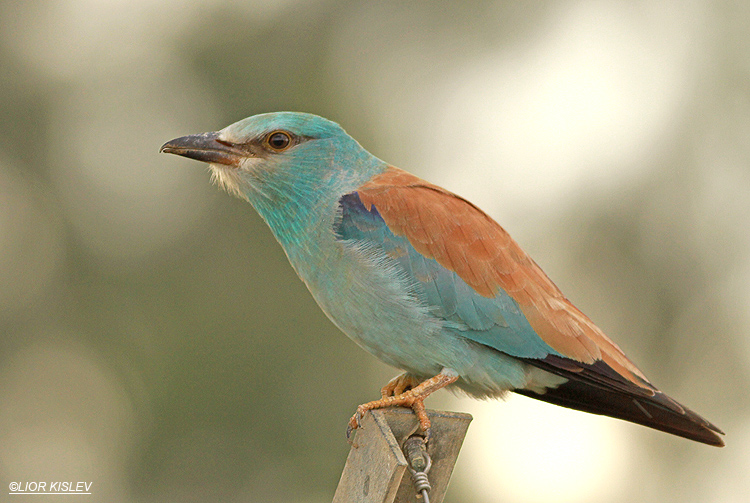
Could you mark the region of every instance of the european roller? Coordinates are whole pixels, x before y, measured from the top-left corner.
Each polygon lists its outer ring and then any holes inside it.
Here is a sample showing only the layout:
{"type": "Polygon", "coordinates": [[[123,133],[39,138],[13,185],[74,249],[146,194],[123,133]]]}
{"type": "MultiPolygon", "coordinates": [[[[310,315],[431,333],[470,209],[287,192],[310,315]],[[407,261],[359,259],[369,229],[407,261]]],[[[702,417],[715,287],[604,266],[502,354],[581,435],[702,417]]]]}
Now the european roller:
{"type": "Polygon", "coordinates": [[[720,429],[657,389],[609,338],[569,300],[502,227],[477,206],[459,196],[382,161],[365,150],[336,123],[311,114],[280,112],[251,116],[216,132],[186,136],[167,142],[160,150],[208,163],[217,184],[251,204],[269,226],[296,271],[326,315],[352,340],[384,362],[406,372],[383,386],[380,399],[359,406],[349,423],[350,432],[368,410],[395,405],[413,408],[426,434],[430,426],[423,400],[431,393],[449,385],[477,398],[500,397],[510,391],[561,406],[622,419],[715,446],[723,446],[720,429]]]}

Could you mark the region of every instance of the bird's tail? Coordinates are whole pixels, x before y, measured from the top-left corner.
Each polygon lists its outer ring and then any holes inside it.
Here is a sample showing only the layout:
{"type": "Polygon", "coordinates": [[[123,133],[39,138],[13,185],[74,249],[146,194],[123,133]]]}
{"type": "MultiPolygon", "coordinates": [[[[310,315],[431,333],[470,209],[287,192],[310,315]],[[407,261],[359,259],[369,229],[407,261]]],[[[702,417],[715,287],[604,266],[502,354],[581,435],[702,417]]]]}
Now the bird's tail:
{"type": "Polygon", "coordinates": [[[696,413],[680,404],[656,388],[642,388],[623,379],[612,379],[614,373],[602,368],[603,362],[598,362],[594,365],[578,364],[581,368],[574,371],[569,370],[569,361],[562,367],[549,357],[543,360],[533,359],[523,359],[526,363],[558,375],[568,378],[567,382],[554,389],[548,389],[545,393],[541,394],[528,390],[520,389],[514,391],[529,397],[581,411],[613,417],[639,424],[706,444],[721,447],[725,444],[719,434],[725,434],[720,429],[696,413]]]}

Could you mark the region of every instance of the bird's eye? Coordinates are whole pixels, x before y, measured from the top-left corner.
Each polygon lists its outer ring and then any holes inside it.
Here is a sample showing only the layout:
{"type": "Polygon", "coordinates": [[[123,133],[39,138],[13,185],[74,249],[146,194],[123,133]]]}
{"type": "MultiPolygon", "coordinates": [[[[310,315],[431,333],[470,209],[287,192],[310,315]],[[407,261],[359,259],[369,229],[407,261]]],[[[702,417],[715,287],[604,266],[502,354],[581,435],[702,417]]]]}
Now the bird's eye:
{"type": "Polygon", "coordinates": [[[267,145],[272,149],[279,152],[286,150],[292,143],[292,139],[290,134],[284,131],[276,131],[271,133],[267,135],[266,141],[267,145]]]}

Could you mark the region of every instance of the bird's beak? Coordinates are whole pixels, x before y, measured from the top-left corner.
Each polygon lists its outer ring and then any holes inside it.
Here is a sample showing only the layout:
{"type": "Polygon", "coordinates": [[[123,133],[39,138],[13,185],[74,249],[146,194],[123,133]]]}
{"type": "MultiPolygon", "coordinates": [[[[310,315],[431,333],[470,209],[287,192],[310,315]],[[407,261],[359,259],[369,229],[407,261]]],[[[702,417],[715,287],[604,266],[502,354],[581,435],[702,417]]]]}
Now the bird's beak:
{"type": "Polygon", "coordinates": [[[185,136],[169,141],[162,146],[160,150],[161,153],[171,153],[204,162],[214,164],[222,164],[232,166],[238,166],[243,157],[247,157],[247,153],[231,143],[219,140],[219,132],[210,132],[206,133],[185,136]]]}

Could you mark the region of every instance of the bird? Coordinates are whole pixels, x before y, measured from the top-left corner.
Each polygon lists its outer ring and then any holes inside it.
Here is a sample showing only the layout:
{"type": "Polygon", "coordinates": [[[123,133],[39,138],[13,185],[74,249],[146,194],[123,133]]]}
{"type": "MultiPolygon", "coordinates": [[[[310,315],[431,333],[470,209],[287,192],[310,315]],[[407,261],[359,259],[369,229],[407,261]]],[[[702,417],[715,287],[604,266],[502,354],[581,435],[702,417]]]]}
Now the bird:
{"type": "Polygon", "coordinates": [[[470,201],[383,161],[367,151],[338,124],[317,115],[297,112],[274,112],[251,116],[217,131],[185,136],[166,142],[159,151],[208,163],[215,184],[250,203],[270,228],[292,266],[328,318],[353,341],[385,363],[403,371],[381,389],[381,398],[359,405],[347,426],[347,439],[369,410],[394,406],[411,407],[427,440],[432,430],[423,400],[445,386],[477,398],[498,398],[512,392],[568,408],[613,417],[713,446],[724,446],[722,430],[656,388],[611,339],[565,297],[562,292],[501,225],[470,201]]]}

